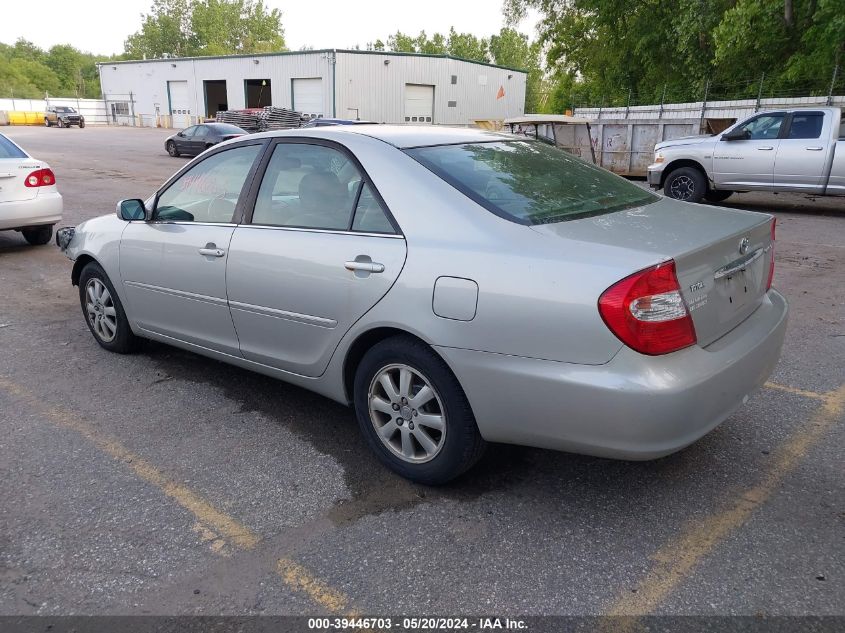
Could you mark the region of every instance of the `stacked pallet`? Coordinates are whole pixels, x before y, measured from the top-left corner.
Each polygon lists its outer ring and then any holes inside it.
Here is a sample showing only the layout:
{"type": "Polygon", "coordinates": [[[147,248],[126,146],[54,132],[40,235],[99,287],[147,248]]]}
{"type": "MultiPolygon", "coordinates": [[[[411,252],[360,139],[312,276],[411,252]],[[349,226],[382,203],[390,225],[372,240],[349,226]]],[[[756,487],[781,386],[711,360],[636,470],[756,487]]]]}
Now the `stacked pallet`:
{"type": "Polygon", "coordinates": [[[300,127],[310,119],[304,117],[301,113],[286,109],[272,106],[268,106],[264,108],[263,116],[261,120],[261,130],[273,130],[297,128],[300,127]]]}
{"type": "Polygon", "coordinates": [[[216,117],[217,122],[227,123],[238,126],[248,132],[255,132],[271,130],[288,129],[301,127],[308,119],[298,112],[272,106],[267,106],[261,109],[254,109],[218,111],[216,117]]]}

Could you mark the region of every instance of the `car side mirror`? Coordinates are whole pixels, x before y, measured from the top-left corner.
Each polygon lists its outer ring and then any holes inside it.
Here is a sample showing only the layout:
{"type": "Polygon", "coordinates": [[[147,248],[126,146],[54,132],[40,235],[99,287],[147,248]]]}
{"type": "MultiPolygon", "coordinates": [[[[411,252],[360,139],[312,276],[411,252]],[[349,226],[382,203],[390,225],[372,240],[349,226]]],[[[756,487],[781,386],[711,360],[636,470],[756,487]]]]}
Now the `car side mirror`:
{"type": "Polygon", "coordinates": [[[177,136],[180,137],[184,137],[183,131],[182,133],[181,131],[177,133],[177,136]]]}
{"type": "Polygon", "coordinates": [[[750,140],[751,136],[751,131],[744,129],[736,129],[727,133],[722,136],[722,140],[730,141],[743,140],[750,140]]]}
{"type": "Polygon", "coordinates": [[[126,221],[146,220],[148,214],[143,201],[139,199],[126,199],[118,202],[116,211],[119,218],[126,221]]]}

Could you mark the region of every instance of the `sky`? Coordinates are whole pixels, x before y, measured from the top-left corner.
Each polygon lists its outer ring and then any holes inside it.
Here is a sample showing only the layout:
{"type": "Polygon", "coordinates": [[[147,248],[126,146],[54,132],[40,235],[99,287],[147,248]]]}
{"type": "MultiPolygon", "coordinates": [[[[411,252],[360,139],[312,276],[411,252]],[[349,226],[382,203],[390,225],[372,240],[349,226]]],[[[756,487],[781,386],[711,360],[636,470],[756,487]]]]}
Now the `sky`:
{"type": "MultiPolygon", "coordinates": [[[[288,49],[297,50],[304,46],[316,48],[350,48],[357,44],[363,47],[379,38],[386,41],[387,37],[398,30],[415,35],[424,30],[430,35],[435,32],[447,33],[450,27],[482,37],[498,32],[503,25],[502,0],[427,0],[423,2],[404,0],[321,0],[317,3],[298,0],[265,0],[265,7],[281,9],[288,49]]],[[[153,0],[71,0],[39,0],[37,13],[33,13],[31,5],[25,2],[5,2],[0,23],[0,42],[11,44],[21,36],[45,49],[56,44],[70,44],[82,50],[98,54],[122,53],[124,39],[140,27],[140,14],[149,10],[153,0]]],[[[518,28],[533,39],[535,35],[536,14],[530,14],[518,28]]]]}

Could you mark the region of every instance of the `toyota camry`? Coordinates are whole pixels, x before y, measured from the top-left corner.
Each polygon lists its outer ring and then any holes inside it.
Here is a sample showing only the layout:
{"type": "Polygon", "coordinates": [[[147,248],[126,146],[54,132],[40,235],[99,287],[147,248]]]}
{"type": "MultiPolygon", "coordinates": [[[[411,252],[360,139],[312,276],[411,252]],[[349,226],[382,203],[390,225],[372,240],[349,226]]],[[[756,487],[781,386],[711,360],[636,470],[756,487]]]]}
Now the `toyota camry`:
{"type": "Polygon", "coordinates": [[[215,145],[170,178],[151,198],[119,201],[116,213],[58,231],[57,242],[74,262],[70,280],[78,286],[82,312],[97,344],[112,352],[134,351],[140,339],[153,339],[294,383],[353,407],[362,433],[379,460],[401,475],[430,485],[446,482],[473,466],[489,442],[511,443],[624,459],[653,459],[682,449],[720,424],[768,378],[780,355],[788,313],[785,300],[773,287],[775,221],[770,215],[698,205],[662,198],[545,143],[476,129],[359,125],[255,134],[215,145]]]}

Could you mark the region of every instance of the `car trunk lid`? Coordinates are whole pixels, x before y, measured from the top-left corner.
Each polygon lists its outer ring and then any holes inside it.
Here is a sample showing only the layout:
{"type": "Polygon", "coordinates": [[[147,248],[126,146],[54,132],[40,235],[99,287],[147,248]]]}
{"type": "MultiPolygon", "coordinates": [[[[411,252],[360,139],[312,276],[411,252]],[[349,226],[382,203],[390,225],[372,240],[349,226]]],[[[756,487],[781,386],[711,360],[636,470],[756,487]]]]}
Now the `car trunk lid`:
{"type": "Polygon", "coordinates": [[[25,183],[26,177],[44,166],[29,158],[24,159],[14,158],[0,159],[0,203],[30,200],[36,197],[38,193],[38,187],[27,187],[25,183]]]}
{"type": "Polygon", "coordinates": [[[678,280],[694,324],[699,346],[706,346],[736,327],[760,305],[766,292],[771,255],[771,216],[765,214],[685,203],[664,198],[654,203],[632,209],[595,217],[531,227],[541,233],[641,252],[642,268],[671,259],[675,261],[678,280]]]}

